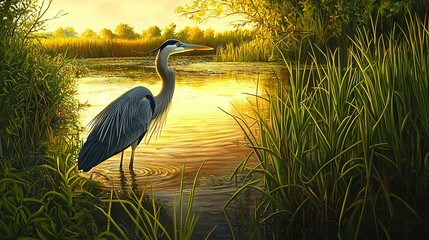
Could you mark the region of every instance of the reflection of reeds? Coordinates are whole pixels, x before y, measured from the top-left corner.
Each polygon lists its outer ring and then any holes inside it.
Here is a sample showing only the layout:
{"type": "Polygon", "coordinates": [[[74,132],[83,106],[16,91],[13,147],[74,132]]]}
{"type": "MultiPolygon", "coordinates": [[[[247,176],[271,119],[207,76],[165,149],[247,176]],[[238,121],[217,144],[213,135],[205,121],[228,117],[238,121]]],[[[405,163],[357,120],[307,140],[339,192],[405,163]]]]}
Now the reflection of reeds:
{"type": "MultiPolygon", "coordinates": [[[[261,225],[266,224],[274,233],[270,237],[303,233],[307,236],[324,237],[358,238],[378,235],[381,239],[396,236],[428,236],[428,230],[419,230],[427,220],[428,212],[427,204],[429,173],[429,111],[427,106],[429,99],[429,41],[428,22],[410,18],[406,29],[394,29],[390,35],[375,37],[364,30],[360,31],[348,53],[347,61],[341,61],[338,51],[324,53],[323,65],[315,57],[303,65],[284,60],[290,75],[290,91],[282,88],[267,99],[270,109],[268,116],[262,115],[256,106],[254,120],[258,125],[258,134],[251,130],[253,122],[245,120],[245,116],[234,117],[243,129],[259,162],[259,167],[250,170],[261,174],[263,178],[251,180],[240,190],[255,189],[263,195],[254,215],[261,225]]],[[[313,49],[311,55],[320,54],[319,50],[313,49]]]]}
{"type": "Polygon", "coordinates": [[[191,239],[193,233],[198,219],[198,215],[192,211],[195,192],[198,176],[203,165],[202,163],[194,178],[193,184],[190,188],[188,198],[185,199],[184,181],[185,165],[183,167],[182,172],[181,183],[179,193],[179,204],[174,199],[173,210],[173,219],[171,220],[165,209],[155,198],[154,192],[151,192],[151,197],[146,197],[144,190],[142,194],[132,190],[121,194],[114,190],[111,190],[110,198],[103,200],[108,209],[98,206],[94,206],[108,219],[108,223],[106,233],[117,232],[122,238],[126,239],[130,236],[130,232],[137,239],[191,239]],[[113,229],[109,229],[111,225],[113,229]]]}

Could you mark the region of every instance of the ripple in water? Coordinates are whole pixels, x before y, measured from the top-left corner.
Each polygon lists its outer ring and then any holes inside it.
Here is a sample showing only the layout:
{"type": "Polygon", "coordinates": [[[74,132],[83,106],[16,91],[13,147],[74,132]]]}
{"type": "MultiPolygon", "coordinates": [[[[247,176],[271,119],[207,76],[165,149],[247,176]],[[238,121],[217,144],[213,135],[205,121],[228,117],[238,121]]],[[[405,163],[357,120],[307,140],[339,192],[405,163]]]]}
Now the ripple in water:
{"type": "Polygon", "coordinates": [[[127,164],[124,163],[123,170],[98,168],[91,173],[92,179],[101,183],[103,187],[108,189],[110,188],[121,189],[130,187],[141,190],[148,188],[164,189],[173,187],[176,188],[180,181],[182,170],[181,166],[171,166],[153,163],[148,164],[146,163],[143,168],[140,166],[136,168],[131,172],[128,168],[127,164]]]}
{"type": "MultiPolygon", "coordinates": [[[[184,189],[188,190],[201,163],[205,162],[198,179],[197,193],[195,197],[194,210],[201,213],[198,229],[204,234],[211,230],[214,224],[218,226],[216,230],[228,232],[229,226],[223,222],[223,206],[237,189],[238,184],[229,180],[230,175],[241,161],[249,154],[250,150],[243,145],[245,135],[232,117],[223,112],[251,114],[253,111],[248,102],[253,99],[244,93],[255,94],[255,89],[259,89],[262,95],[273,83],[272,66],[263,63],[229,66],[217,63],[206,63],[202,64],[186,66],[188,71],[184,71],[185,66],[176,67],[178,79],[172,106],[160,137],[151,141],[148,145],[141,143],[136,150],[133,173],[128,169],[130,149],[125,150],[123,171],[119,170],[120,153],[84,174],[100,182],[103,188],[130,189],[149,192],[153,189],[157,197],[170,206],[178,193],[182,174],[183,163],[186,162],[184,177],[184,189]],[[265,66],[267,73],[259,74],[260,66],[265,66]],[[242,68],[249,70],[242,73],[235,71],[242,68]]],[[[135,77],[126,69],[111,71],[111,67],[107,66],[105,71],[95,71],[93,76],[79,79],[79,98],[82,103],[87,102],[90,106],[81,112],[81,122],[85,125],[116,97],[133,87],[143,85],[149,88],[156,95],[162,86],[156,74],[141,73],[135,77]]]]}

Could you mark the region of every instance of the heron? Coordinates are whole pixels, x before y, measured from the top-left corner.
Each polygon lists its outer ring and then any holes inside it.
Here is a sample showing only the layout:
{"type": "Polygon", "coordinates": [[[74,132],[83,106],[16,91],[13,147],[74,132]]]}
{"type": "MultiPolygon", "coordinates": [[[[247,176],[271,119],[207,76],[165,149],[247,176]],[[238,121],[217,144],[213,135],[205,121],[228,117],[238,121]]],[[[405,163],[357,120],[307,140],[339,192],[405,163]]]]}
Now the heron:
{"type": "Polygon", "coordinates": [[[168,62],[169,56],[173,54],[197,50],[212,50],[213,48],[207,46],[187,43],[184,43],[178,40],[172,39],[166,41],[160,46],[149,53],[157,53],[155,64],[157,72],[162,82],[162,86],[158,95],[154,96],[148,88],[141,86],[134,87],[121,95],[107,106],[89,122],[90,132],[80,151],[78,159],[78,168],[86,172],[112,156],[121,153],[120,168],[122,171],[123,155],[123,151],[131,146],[131,155],[128,169],[133,170],[133,166],[135,151],[137,147],[146,135],[159,134],[165,121],[173,95],[175,87],[176,75],[174,70],[168,66],[168,62]]]}

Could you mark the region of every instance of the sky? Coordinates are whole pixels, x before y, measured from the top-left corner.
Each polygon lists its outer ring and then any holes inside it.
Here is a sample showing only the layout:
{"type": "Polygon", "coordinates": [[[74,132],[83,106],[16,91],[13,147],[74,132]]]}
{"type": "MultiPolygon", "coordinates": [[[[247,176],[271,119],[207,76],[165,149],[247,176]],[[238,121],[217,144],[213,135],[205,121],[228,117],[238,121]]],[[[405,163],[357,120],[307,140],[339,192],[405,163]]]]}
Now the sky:
{"type": "Polygon", "coordinates": [[[176,8],[192,2],[192,0],[125,0],[121,1],[115,0],[53,0],[50,7],[44,18],[51,18],[61,11],[67,14],[59,18],[48,21],[46,31],[54,31],[60,27],[73,27],[76,32],[80,34],[88,28],[98,32],[103,28],[107,28],[114,31],[117,25],[124,23],[133,27],[136,33],[141,33],[142,30],[155,25],[163,29],[171,23],[175,23],[178,31],[186,26],[198,26],[202,29],[212,28],[217,31],[223,31],[229,29],[233,29],[229,23],[233,20],[223,18],[219,19],[212,19],[202,24],[196,23],[174,12],[176,8]]]}

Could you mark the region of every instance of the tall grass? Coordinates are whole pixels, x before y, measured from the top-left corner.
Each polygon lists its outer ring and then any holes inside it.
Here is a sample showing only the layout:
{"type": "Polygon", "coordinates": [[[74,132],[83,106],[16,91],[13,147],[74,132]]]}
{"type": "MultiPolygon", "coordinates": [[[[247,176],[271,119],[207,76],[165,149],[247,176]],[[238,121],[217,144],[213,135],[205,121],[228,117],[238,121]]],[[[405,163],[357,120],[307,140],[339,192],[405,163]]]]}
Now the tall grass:
{"type": "MultiPolygon", "coordinates": [[[[46,162],[35,167],[35,171],[42,173],[36,181],[33,175],[7,168],[2,168],[0,183],[0,202],[0,233],[2,237],[7,239],[24,238],[53,239],[98,239],[102,238],[125,239],[191,239],[199,216],[192,211],[197,179],[202,166],[198,170],[186,201],[184,182],[185,167],[183,167],[182,182],[179,192],[179,205],[175,201],[173,219],[166,211],[163,205],[157,201],[153,191],[149,198],[145,191],[139,193],[135,191],[118,191],[113,189],[109,192],[98,190],[95,183],[78,174],[76,165],[73,157],[70,153],[73,149],[58,148],[46,162]]],[[[57,145],[73,148],[78,147],[62,140],[57,145]]]]}
{"type": "Polygon", "coordinates": [[[162,39],[149,40],[145,39],[128,40],[124,39],[111,39],[111,40],[91,38],[54,38],[52,39],[42,39],[41,42],[49,55],[54,56],[61,54],[67,53],[69,56],[83,58],[92,58],[115,57],[134,57],[141,56],[143,52],[147,52],[156,48],[162,43],[162,39]]]}
{"type": "Polygon", "coordinates": [[[185,240],[192,239],[193,235],[198,219],[198,214],[193,211],[193,204],[198,176],[203,165],[202,163],[196,174],[192,185],[189,189],[189,193],[186,199],[184,182],[185,168],[183,164],[181,182],[179,191],[178,202],[174,198],[173,209],[173,216],[169,215],[164,208],[155,198],[153,190],[148,198],[144,191],[141,193],[134,191],[119,192],[112,189],[110,197],[102,200],[107,208],[100,206],[95,206],[109,220],[105,232],[110,234],[114,233],[122,239],[166,239],[185,240]]]}
{"type": "Polygon", "coordinates": [[[273,59],[273,53],[274,49],[270,40],[268,39],[253,39],[255,40],[245,42],[241,42],[237,44],[233,43],[230,43],[224,46],[219,48],[216,55],[218,61],[227,62],[250,62],[265,61],[269,61],[273,59]]]}
{"type": "MultiPolygon", "coordinates": [[[[162,37],[131,39],[133,40],[116,38],[112,39],[90,38],[78,37],[80,38],[51,38],[39,39],[41,45],[45,48],[45,52],[52,56],[55,56],[66,53],[68,57],[91,58],[116,57],[138,57],[142,55],[142,52],[147,52],[154,49],[162,44],[166,39],[162,37]]],[[[254,33],[244,30],[239,30],[237,31],[227,31],[220,33],[213,34],[213,36],[207,36],[198,40],[192,40],[178,36],[179,40],[186,42],[191,42],[197,44],[201,44],[211,46],[215,48],[219,46],[238,44],[238,42],[249,41],[254,38],[254,33]]],[[[207,54],[207,52],[193,52],[192,55],[207,54]]],[[[245,49],[250,50],[253,46],[249,46],[245,49]]],[[[224,49],[223,52],[228,51],[224,49]]]]}
{"type": "MultiPolygon", "coordinates": [[[[227,205],[245,189],[255,189],[261,193],[262,199],[253,216],[262,225],[255,231],[262,232],[264,226],[270,226],[272,231],[267,237],[280,239],[285,236],[315,237],[353,239],[370,237],[381,238],[407,238],[428,236],[429,209],[427,203],[429,195],[429,111],[427,107],[429,100],[429,40],[428,21],[410,17],[406,29],[395,27],[390,34],[378,36],[364,29],[352,40],[353,46],[348,49],[347,59],[342,59],[338,51],[323,51],[314,48],[308,56],[300,56],[302,61],[292,62],[284,60],[290,76],[290,87],[281,86],[279,92],[257,101],[267,101],[270,107],[267,117],[255,104],[253,120],[246,120],[247,116],[239,115],[234,117],[245,133],[259,165],[249,170],[261,174],[238,190],[227,205]],[[323,65],[315,56],[323,53],[323,65]],[[257,125],[257,132],[252,128],[257,125]]],[[[246,160],[238,169],[246,168],[246,160]]]]}
{"type": "Polygon", "coordinates": [[[78,176],[75,165],[74,160],[79,147],[79,125],[77,121],[79,106],[75,96],[75,87],[73,79],[69,77],[69,70],[67,62],[60,58],[54,59],[46,55],[24,38],[2,35],[0,50],[2,57],[0,61],[1,80],[0,85],[0,144],[2,150],[0,154],[0,235],[5,238],[12,239],[23,237],[54,238],[69,238],[88,237],[97,232],[96,220],[90,207],[90,202],[94,200],[91,193],[85,191],[83,179],[78,176]]]}
{"type": "MultiPolygon", "coordinates": [[[[67,60],[65,54],[49,56],[34,41],[33,31],[39,26],[44,3],[49,5],[49,1],[38,5],[32,0],[13,0],[0,4],[0,68],[0,239],[126,239],[135,236],[144,236],[150,239],[164,238],[175,234],[166,235],[160,206],[154,197],[146,202],[142,196],[131,192],[129,198],[116,193],[109,196],[105,192],[97,189],[95,183],[81,176],[78,171],[76,161],[81,144],[79,135],[81,130],[78,118],[80,107],[76,97],[76,83],[72,77],[75,69],[71,61],[67,60]],[[134,214],[129,222],[123,222],[120,214],[110,214],[114,201],[127,206],[126,209],[134,214]],[[133,228],[127,229],[130,223],[133,228]]],[[[181,215],[185,223],[178,226],[177,231],[183,232],[177,239],[188,239],[192,234],[197,218],[191,211],[193,194],[189,197],[187,214],[181,215]]],[[[182,186],[180,198],[184,197],[182,186]]]]}

